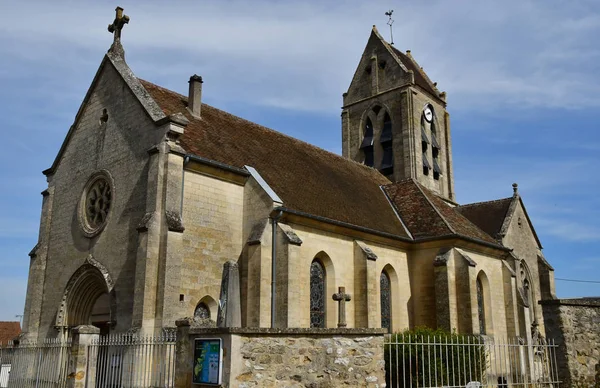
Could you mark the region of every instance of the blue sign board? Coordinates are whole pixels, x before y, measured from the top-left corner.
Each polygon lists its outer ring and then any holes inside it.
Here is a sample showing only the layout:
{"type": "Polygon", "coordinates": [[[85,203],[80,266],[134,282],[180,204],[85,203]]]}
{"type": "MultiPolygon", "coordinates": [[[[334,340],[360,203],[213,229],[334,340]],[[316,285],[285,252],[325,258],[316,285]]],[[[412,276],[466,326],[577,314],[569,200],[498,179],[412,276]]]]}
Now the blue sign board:
{"type": "Polygon", "coordinates": [[[221,385],[222,365],[222,340],[219,338],[206,339],[198,338],[194,342],[194,351],[193,370],[192,383],[196,384],[221,385]]]}

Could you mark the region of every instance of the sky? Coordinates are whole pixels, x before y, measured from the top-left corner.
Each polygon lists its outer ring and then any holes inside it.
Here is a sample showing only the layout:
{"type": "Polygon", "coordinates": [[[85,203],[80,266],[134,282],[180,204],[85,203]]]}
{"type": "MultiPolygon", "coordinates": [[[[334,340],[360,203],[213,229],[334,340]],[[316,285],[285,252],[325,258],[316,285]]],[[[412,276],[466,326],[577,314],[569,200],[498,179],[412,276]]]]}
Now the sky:
{"type": "MultiPolygon", "coordinates": [[[[29,263],[28,254],[37,241],[42,196],[47,183],[41,171],[49,167],[54,159],[112,38],[106,27],[114,19],[114,7],[119,4],[131,18],[122,35],[127,62],[137,76],[186,95],[189,76],[196,73],[203,77],[203,102],[341,154],[340,106],[374,23],[385,38],[390,38],[385,12],[393,8],[395,48],[409,50],[440,90],[446,91],[451,121],[455,183],[458,203],[468,203],[512,196],[512,182],[516,182],[557,278],[600,281],[600,230],[599,167],[600,137],[597,124],[600,108],[600,4],[597,0],[545,1],[516,0],[332,1],[237,1],[233,0],[155,1],[10,1],[0,1],[0,130],[4,133],[0,167],[0,320],[16,320],[23,310],[29,263]]],[[[600,296],[600,284],[555,281],[558,297],[600,296]]]]}

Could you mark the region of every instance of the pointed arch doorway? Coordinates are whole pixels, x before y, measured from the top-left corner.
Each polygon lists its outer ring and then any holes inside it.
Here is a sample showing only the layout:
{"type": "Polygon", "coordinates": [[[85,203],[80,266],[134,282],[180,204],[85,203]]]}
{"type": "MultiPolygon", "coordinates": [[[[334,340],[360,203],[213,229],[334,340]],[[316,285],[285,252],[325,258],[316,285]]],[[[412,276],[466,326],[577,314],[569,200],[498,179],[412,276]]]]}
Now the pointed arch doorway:
{"type": "Polygon", "coordinates": [[[57,315],[56,324],[57,329],[62,329],[65,335],[69,334],[71,328],[81,325],[93,325],[99,327],[102,334],[108,334],[115,323],[116,311],[116,301],[114,289],[114,283],[107,269],[90,255],[86,259],[83,265],[76,270],[67,283],[57,315]]]}

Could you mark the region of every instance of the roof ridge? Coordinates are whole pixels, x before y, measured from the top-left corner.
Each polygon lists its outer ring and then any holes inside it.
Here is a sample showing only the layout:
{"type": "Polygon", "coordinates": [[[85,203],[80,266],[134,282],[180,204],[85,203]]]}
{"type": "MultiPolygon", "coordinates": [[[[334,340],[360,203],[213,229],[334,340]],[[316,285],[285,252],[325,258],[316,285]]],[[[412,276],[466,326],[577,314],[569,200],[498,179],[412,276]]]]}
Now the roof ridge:
{"type": "MultiPolygon", "coordinates": [[[[383,178],[386,178],[379,171],[372,167],[367,166],[361,163],[325,149],[312,144],[305,141],[268,127],[244,118],[233,114],[226,111],[203,102],[202,105],[215,110],[223,114],[242,121],[284,137],[291,139],[291,140],[308,146],[314,149],[334,156],[347,162],[351,162],[366,169],[374,171],[383,178]]],[[[175,94],[179,96],[187,102],[188,101],[188,97],[177,92],[140,78],[137,78],[142,82],[144,82],[167,92],[175,94]]],[[[192,119],[198,120],[196,117],[192,119]]]]}
{"type": "Polygon", "coordinates": [[[411,177],[410,179],[414,182],[419,190],[425,198],[426,200],[442,220],[447,227],[450,231],[452,233],[456,235],[459,235],[451,226],[450,224],[432,202],[428,196],[424,191],[425,187],[421,186],[421,184],[411,177]]]}
{"type": "Polygon", "coordinates": [[[466,207],[484,204],[498,202],[502,201],[511,200],[513,199],[512,195],[511,197],[502,198],[494,200],[485,201],[475,202],[467,204],[461,205],[457,205],[457,207],[466,207]]]}
{"type": "Polygon", "coordinates": [[[404,55],[411,61],[412,61],[416,68],[419,72],[430,85],[433,89],[434,91],[439,92],[439,90],[432,80],[430,79],[424,70],[418,63],[411,54],[405,54],[403,53],[398,49],[394,47],[392,48],[404,55]]]}
{"type": "MultiPolygon", "coordinates": [[[[458,211],[456,210],[457,206],[453,207],[451,207],[451,210],[475,228],[485,235],[490,237],[495,240],[494,236],[491,236],[477,225],[474,223],[469,219],[458,211]]],[[[451,231],[456,234],[460,235],[460,233],[458,233],[451,227],[449,222],[443,217],[435,205],[433,206],[436,208],[436,212],[438,212],[451,231]]],[[[429,192],[435,196],[436,196],[441,200],[445,201],[445,199],[439,195],[435,193],[424,187],[422,188],[425,189],[429,192]]],[[[429,202],[429,198],[427,198],[428,200],[429,202]]],[[[426,193],[425,196],[427,197],[426,193]]]]}

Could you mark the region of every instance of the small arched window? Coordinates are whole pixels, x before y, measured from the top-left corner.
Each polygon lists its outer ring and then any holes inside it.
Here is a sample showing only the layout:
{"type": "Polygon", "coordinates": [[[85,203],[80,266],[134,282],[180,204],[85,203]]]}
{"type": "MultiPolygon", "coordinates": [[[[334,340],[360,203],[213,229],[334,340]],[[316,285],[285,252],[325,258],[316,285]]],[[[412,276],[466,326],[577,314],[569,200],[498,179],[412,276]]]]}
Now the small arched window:
{"type": "Polygon", "coordinates": [[[310,328],[325,328],[325,320],[326,302],[325,298],[326,286],[326,276],[325,269],[319,260],[313,260],[310,269],[310,328]]]}
{"type": "Polygon", "coordinates": [[[485,305],[483,285],[481,279],[477,278],[476,282],[477,294],[478,315],[479,325],[479,333],[485,336],[486,332],[486,320],[485,316],[486,312],[485,310],[486,306],[485,305]]]}
{"type": "Polygon", "coordinates": [[[391,303],[391,284],[390,279],[388,275],[385,271],[382,271],[380,277],[380,297],[381,319],[381,327],[387,329],[390,333],[392,328],[391,303]]]}
{"type": "Polygon", "coordinates": [[[200,302],[197,306],[194,312],[194,318],[201,319],[210,319],[211,317],[210,309],[209,308],[204,302],[200,302]]]}
{"type": "Polygon", "coordinates": [[[364,132],[364,136],[360,148],[363,151],[365,159],[364,160],[364,164],[370,167],[374,166],[374,152],[373,141],[374,135],[373,126],[370,118],[368,116],[365,123],[364,132]]]}

